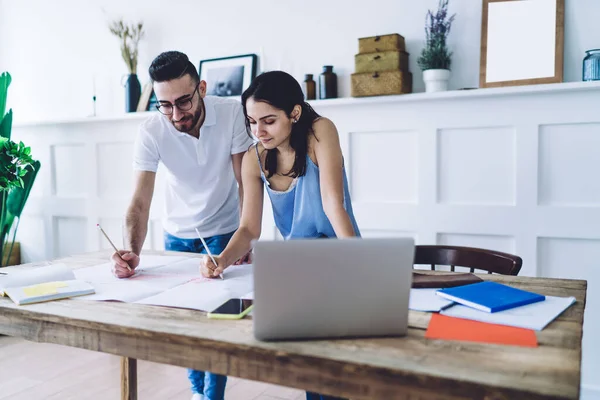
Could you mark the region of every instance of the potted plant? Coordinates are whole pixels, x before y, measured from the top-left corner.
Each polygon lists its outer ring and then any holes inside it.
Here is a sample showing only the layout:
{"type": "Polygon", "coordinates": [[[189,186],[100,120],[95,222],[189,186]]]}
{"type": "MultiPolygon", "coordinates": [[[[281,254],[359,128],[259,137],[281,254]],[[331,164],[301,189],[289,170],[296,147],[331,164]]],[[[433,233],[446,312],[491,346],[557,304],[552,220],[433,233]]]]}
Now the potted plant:
{"type": "Polygon", "coordinates": [[[12,116],[12,109],[5,114],[8,87],[11,82],[11,77],[8,72],[0,74],[0,238],[1,242],[0,251],[0,267],[12,264],[11,259],[15,242],[16,234],[20,220],[20,217],[40,166],[40,162],[32,159],[30,147],[26,147],[22,142],[16,143],[11,140],[12,116]],[[15,218],[17,222],[13,229],[15,218]]]}
{"type": "Polygon", "coordinates": [[[426,38],[426,43],[417,61],[420,68],[423,72],[423,77],[427,92],[447,91],[450,72],[452,52],[449,51],[446,41],[455,15],[448,17],[448,0],[440,0],[437,11],[435,14],[429,9],[426,15],[426,24],[425,28],[426,38]]]}
{"type": "Polygon", "coordinates": [[[143,38],[144,34],[142,21],[135,24],[127,25],[121,20],[117,20],[112,23],[109,28],[111,33],[119,38],[121,42],[121,55],[127,66],[129,74],[125,86],[125,92],[126,112],[133,112],[137,110],[137,106],[141,95],[141,85],[137,76],[138,50],[139,41],[143,38]]]}

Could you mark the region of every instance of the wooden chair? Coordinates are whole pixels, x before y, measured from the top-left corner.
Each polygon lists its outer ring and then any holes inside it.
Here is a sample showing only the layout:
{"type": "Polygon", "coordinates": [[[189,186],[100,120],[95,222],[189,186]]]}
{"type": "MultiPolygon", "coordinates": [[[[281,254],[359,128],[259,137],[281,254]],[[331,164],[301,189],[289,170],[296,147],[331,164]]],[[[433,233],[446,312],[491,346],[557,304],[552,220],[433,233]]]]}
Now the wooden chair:
{"type": "Polygon", "coordinates": [[[487,271],[489,274],[496,273],[504,275],[518,275],[522,265],[522,259],[518,256],[496,251],[478,248],[454,246],[442,245],[417,245],[415,248],[415,257],[414,264],[420,264],[431,265],[431,270],[435,270],[435,265],[449,265],[452,272],[457,266],[470,268],[470,272],[473,273],[475,269],[487,271]]]}

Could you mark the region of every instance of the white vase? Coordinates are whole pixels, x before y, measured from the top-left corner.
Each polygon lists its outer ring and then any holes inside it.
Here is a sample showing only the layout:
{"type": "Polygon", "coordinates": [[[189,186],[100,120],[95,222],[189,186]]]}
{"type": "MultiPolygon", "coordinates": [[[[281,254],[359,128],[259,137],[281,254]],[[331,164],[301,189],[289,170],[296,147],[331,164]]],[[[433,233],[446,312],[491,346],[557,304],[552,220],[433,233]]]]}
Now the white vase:
{"type": "Polygon", "coordinates": [[[431,69],[423,71],[423,79],[425,83],[426,92],[433,92],[448,91],[448,83],[450,75],[450,70],[444,69],[431,69]]]}

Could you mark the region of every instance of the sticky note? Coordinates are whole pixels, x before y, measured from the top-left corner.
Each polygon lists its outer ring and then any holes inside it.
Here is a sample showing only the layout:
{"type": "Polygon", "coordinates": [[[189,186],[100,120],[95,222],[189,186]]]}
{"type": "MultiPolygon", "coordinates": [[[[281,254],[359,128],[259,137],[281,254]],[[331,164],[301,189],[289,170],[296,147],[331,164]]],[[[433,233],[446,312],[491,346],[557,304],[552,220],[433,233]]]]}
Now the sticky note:
{"type": "Polygon", "coordinates": [[[67,284],[64,282],[60,282],[48,282],[30,286],[23,288],[23,291],[26,296],[31,297],[49,295],[58,293],[58,288],[67,287],[67,284]]]}
{"type": "Polygon", "coordinates": [[[534,330],[488,323],[458,318],[450,317],[438,314],[433,314],[427,330],[425,337],[431,339],[439,339],[465,341],[479,342],[532,347],[537,347],[538,343],[534,330]]]}

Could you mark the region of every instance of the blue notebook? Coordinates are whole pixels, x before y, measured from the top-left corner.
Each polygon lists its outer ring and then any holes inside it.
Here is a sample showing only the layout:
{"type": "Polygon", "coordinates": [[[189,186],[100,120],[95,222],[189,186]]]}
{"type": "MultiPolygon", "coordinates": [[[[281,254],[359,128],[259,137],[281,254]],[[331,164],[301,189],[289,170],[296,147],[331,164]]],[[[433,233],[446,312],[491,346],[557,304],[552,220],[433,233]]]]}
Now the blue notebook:
{"type": "Polygon", "coordinates": [[[462,286],[438,290],[436,294],[452,301],[477,309],[491,313],[521,306],[545,300],[545,296],[535,293],[519,289],[506,285],[490,281],[476,283],[462,286]]]}

